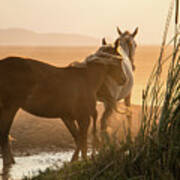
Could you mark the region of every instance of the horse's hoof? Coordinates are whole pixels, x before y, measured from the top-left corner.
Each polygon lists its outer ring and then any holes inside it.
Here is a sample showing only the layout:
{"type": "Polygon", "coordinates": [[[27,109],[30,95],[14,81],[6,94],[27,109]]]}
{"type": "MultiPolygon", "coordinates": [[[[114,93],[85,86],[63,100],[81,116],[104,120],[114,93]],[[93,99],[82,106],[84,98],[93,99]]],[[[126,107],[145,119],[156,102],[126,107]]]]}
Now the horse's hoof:
{"type": "Polygon", "coordinates": [[[16,163],[13,157],[12,162],[12,164],[15,164],[16,163]]]}
{"type": "Polygon", "coordinates": [[[14,164],[16,163],[13,157],[12,156],[9,160],[5,160],[3,163],[3,167],[8,167],[9,168],[14,164]]]}

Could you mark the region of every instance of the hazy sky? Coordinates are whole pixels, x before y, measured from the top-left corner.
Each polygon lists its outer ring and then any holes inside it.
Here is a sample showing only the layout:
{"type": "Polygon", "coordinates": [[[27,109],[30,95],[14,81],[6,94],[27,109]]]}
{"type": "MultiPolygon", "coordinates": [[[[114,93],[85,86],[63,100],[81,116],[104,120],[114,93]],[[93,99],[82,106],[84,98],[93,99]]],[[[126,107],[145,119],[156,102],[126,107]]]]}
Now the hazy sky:
{"type": "Polygon", "coordinates": [[[71,33],[75,33],[93,36],[100,38],[105,37],[114,39],[117,35],[115,29],[117,25],[123,30],[129,29],[127,30],[133,31],[137,25],[139,28],[139,32],[137,39],[138,44],[159,44],[161,41],[169,5],[171,0],[1,0],[0,9],[0,28],[24,28],[38,32],[48,32],[71,33]]]}

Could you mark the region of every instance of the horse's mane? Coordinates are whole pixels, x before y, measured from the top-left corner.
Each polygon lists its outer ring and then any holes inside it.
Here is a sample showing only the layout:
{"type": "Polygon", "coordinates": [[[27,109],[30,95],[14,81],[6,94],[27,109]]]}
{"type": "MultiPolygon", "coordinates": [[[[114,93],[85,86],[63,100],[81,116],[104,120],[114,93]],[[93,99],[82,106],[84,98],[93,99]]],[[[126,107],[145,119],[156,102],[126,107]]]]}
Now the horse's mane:
{"type": "Polygon", "coordinates": [[[101,46],[95,53],[88,56],[85,60],[81,62],[75,61],[69,64],[69,67],[82,68],[86,68],[88,63],[99,62],[99,63],[108,64],[108,60],[110,59],[115,61],[123,59],[121,55],[109,53],[108,50],[115,48],[111,45],[104,45],[106,46],[101,46]]]}
{"type": "Polygon", "coordinates": [[[82,62],[75,61],[71,63],[67,66],[69,67],[82,68],[86,68],[87,66],[87,64],[83,62],[82,62]]]}

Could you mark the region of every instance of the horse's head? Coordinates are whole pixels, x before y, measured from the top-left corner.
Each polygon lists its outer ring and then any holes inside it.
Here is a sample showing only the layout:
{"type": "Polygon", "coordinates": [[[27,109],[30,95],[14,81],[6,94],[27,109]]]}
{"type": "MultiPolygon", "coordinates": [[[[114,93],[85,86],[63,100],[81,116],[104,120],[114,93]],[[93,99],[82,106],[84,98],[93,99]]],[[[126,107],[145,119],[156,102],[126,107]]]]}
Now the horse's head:
{"type": "Polygon", "coordinates": [[[124,71],[122,67],[122,61],[123,59],[118,50],[119,44],[119,40],[116,40],[116,43],[111,44],[106,42],[105,38],[104,37],[102,41],[102,45],[96,52],[96,53],[89,57],[87,61],[95,63],[98,63],[103,64],[107,67],[109,76],[113,78],[118,84],[119,85],[124,85],[126,81],[126,77],[124,73],[124,71]]]}
{"type": "Polygon", "coordinates": [[[121,40],[117,39],[116,41],[118,41],[113,44],[107,43],[105,38],[103,38],[102,41],[102,46],[98,49],[97,53],[98,52],[106,53],[111,55],[115,55],[119,56],[120,55],[118,49],[119,44],[117,43],[121,40]]]}
{"type": "Polygon", "coordinates": [[[134,39],[136,35],[138,32],[138,28],[135,29],[133,33],[128,32],[130,31],[125,31],[123,34],[121,31],[119,28],[120,27],[117,27],[117,31],[119,35],[119,37],[116,41],[115,43],[119,43],[119,44],[124,51],[125,51],[129,58],[132,64],[132,67],[134,71],[135,69],[134,62],[134,58],[136,47],[137,46],[135,41],[134,39]]]}

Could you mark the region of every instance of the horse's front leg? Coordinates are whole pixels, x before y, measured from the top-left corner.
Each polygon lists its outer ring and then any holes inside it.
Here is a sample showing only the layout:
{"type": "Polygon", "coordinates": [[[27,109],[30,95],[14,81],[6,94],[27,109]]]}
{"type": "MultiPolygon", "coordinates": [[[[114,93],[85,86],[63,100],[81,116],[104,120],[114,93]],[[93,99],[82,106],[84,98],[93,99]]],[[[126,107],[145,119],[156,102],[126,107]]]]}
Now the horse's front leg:
{"type": "Polygon", "coordinates": [[[93,152],[92,150],[92,155],[95,155],[96,150],[98,149],[100,144],[99,139],[97,135],[97,129],[96,125],[97,119],[97,111],[95,108],[94,113],[92,117],[93,119],[92,136],[93,134],[92,146],[93,150],[92,148],[93,152]]]}
{"type": "Polygon", "coordinates": [[[108,102],[104,102],[104,109],[105,109],[102,116],[100,120],[101,124],[101,135],[102,143],[104,143],[105,137],[108,136],[107,129],[108,120],[111,115],[112,115],[113,111],[113,106],[111,106],[108,102]]]}
{"type": "Polygon", "coordinates": [[[125,106],[127,107],[126,110],[126,117],[128,121],[128,128],[129,132],[131,132],[132,118],[131,103],[131,92],[124,100],[125,106]]]}
{"type": "Polygon", "coordinates": [[[73,155],[72,154],[71,162],[77,161],[78,160],[78,156],[80,151],[79,147],[76,147],[76,149],[73,155]]]}

